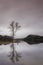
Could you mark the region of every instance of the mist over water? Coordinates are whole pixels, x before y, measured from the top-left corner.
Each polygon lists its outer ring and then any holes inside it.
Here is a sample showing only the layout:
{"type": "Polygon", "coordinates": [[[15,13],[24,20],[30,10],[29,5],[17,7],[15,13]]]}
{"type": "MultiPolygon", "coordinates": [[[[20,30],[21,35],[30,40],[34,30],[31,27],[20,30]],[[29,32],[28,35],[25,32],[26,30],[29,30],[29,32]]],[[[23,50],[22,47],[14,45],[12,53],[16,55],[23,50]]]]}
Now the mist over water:
{"type": "Polygon", "coordinates": [[[18,44],[15,44],[15,48],[17,52],[21,54],[21,58],[19,60],[19,62],[18,60],[15,64],[15,62],[13,63],[8,56],[11,50],[10,45],[11,44],[7,45],[1,45],[0,48],[0,65],[43,65],[43,43],[36,45],[29,45],[25,42],[21,42],[17,45],[18,44]]]}
{"type": "MultiPolygon", "coordinates": [[[[17,30],[17,33],[15,35],[16,38],[20,37],[18,38],[24,38],[29,35],[32,34],[36,35],[40,35],[43,36],[43,0],[0,0],[0,35],[10,35],[10,33],[9,26],[12,21],[18,22],[20,24],[21,28],[18,32],[17,30]]],[[[14,63],[9,59],[11,58],[7,56],[9,55],[11,51],[11,47],[9,46],[12,44],[4,45],[0,45],[0,65],[43,65],[43,43],[35,45],[30,45],[25,42],[21,42],[17,45],[18,44],[15,44],[15,48],[18,53],[20,53],[21,57],[19,60],[18,62],[17,60],[16,64],[14,61],[14,63]]]]}

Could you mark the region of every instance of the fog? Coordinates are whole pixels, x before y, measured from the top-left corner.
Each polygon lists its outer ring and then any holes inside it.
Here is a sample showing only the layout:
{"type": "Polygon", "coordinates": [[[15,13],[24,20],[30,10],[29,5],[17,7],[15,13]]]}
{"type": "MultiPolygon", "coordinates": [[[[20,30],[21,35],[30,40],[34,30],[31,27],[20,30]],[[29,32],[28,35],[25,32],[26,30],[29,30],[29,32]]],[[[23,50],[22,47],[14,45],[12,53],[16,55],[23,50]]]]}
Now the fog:
{"type": "MultiPolygon", "coordinates": [[[[0,0],[0,35],[11,35],[9,27],[11,22],[13,21],[18,22],[21,27],[20,30],[17,31],[15,35],[16,38],[21,38],[25,37],[30,34],[40,35],[43,36],[43,0],[0,0]]],[[[18,45],[16,45],[16,48],[17,52],[21,53],[22,57],[21,57],[19,62],[15,63],[12,63],[8,56],[9,52],[11,51],[10,47],[10,43],[9,45],[1,45],[0,48],[0,65],[15,65],[13,64],[18,65],[43,65],[43,43],[36,45],[28,45],[27,43],[23,42],[22,42],[18,45]]]]}
{"type": "Polygon", "coordinates": [[[30,34],[43,35],[43,0],[0,0],[0,34],[6,35],[4,34],[8,35],[7,34],[9,35],[8,29],[11,22],[14,21],[19,23],[20,26],[21,24],[21,30],[18,30],[20,31],[16,33],[17,38],[18,37],[22,37],[20,36],[25,37],[25,36],[30,34]],[[25,35],[24,33],[25,31],[25,35]],[[21,32],[22,32],[22,33],[21,34],[21,32]]]}

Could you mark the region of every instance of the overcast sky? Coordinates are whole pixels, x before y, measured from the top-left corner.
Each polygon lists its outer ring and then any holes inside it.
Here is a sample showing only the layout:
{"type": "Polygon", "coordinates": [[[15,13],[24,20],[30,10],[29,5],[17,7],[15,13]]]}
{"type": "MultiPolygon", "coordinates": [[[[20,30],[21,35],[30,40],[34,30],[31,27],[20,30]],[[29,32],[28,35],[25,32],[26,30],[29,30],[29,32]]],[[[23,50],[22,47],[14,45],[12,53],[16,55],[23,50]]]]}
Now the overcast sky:
{"type": "Polygon", "coordinates": [[[3,35],[7,34],[6,35],[8,34],[9,36],[8,29],[9,25],[14,19],[15,22],[19,22],[19,25],[21,25],[21,28],[16,34],[17,37],[24,37],[30,34],[32,34],[43,35],[43,0],[0,0],[0,34],[5,34],[3,35]]]}

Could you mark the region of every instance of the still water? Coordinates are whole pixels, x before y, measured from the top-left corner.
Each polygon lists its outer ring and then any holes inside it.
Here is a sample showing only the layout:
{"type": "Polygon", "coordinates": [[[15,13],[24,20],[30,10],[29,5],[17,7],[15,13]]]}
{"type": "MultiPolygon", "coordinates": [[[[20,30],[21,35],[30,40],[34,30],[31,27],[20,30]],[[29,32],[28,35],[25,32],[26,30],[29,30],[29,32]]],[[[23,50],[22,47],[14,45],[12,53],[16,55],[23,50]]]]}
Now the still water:
{"type": "Polygon", "coordinates": [[[29,45],[25,42],[21,42],[17,45],[16,43],[15,45],[15,49],[21,56],[21,58],[19,58],[19,61],[13,63],[10,59],[10,57],[8,57],[11,51],[10,45],[12,44],[6,45],[1,45],[0,48],[0,65],[43,65],[43,43],[36,45],[29,45]]]}

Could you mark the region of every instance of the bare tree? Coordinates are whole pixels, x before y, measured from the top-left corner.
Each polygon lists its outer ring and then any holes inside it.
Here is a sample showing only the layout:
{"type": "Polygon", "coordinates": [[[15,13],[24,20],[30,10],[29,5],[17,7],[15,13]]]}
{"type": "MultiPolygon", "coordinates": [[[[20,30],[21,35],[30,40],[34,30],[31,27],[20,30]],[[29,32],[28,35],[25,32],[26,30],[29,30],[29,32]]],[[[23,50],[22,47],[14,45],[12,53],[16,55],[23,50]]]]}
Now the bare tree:
{"type": "Polygon", "coordinates": [[[11,49],[12,47],[11,58],[10,59],[14,62],[16,60],[18,60],[17,56],[18,58],[19,56],[15,50],[14,43],[15,36],[14,38],[16,31],[17,33],[17,30],[22,26],[19,26],[17,22],[12,21],[10,25],[10,27],[12,34],[12,40],[11,49]]]}

